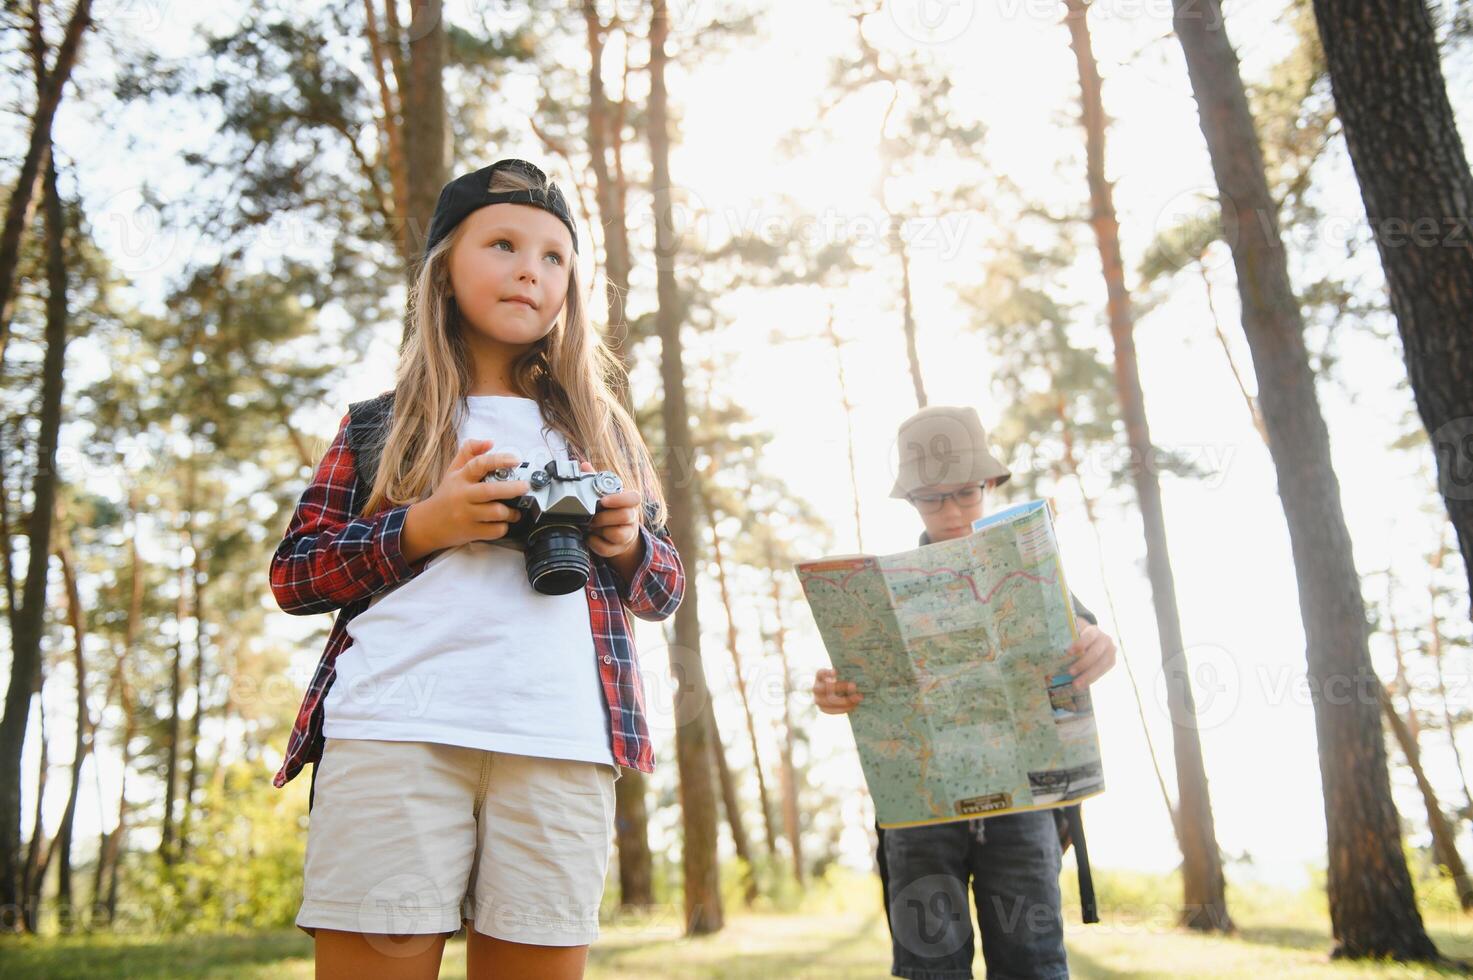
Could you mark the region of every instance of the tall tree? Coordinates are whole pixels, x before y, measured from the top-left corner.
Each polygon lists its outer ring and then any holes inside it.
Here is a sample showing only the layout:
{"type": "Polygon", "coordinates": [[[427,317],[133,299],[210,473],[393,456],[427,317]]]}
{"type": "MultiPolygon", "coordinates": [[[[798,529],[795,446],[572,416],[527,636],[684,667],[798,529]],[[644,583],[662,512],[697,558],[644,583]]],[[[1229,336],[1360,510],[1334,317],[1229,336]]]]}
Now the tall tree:
{"type": "Polygon", "coordinates": [[[1307,645],[1308,678],[1313,697],[1328,836],[1328,890],[1336,956],[1434,959],[1439,955],[1424,928],[1401,846],[1400,827],[1390,792],[1378,679],[1369,662],[1367,619],[1323,419],[1304,342],[1302,314],[1289,277],[1285,250],[1254,122],[1218,0],[1173,0],[1175,32],[1182,46],[1226,222],[1233,224],[1233,253],[1245,333],[1249,342],[1294,559],[1307,645]]]}
{"type": "Polygon", "coordinates": [[[1440,488],[1473,587],[1473,337],[1467,327],[1473,320],[1473,177],[1443,76],[1435,31],[1426,0],[1313,0],[1339,117],[1387,282],[1417,408],[1436,454],[1440,488]]]}
{"type": "Polygon", "coordinates": [[[30,50],[36,87],[36,102],[31,118],[26,152],[20,166],[15,185],[7,201],[3,223],[0,227],[0,362],[3,358],[9,336],[16,275],[23,237],[33,215],[35,196],[49,162],[52,127],[64,90],[79,57],[83,36],[91,24],[91,0],[77,0],[51,66],[46,66],[47,46],[43,37],[40,0],[33,0],[29,5],[30,50]]]}
{"type": "Polygon", "coordinates": [[[685,928],[689,936],[718,932],[724,923],[716,850],[717,834],[710,731],[704,707],[710,696],[703,668],[695,570],[699,553],[693,498],[694,467],[681,333],[683,317],[680,289],[675,276],[676,248],[670,168],[670,129],[665,71],[668,60],[669,13],[665,0],[652,0],[649,34],[650,85],[648,119],[656,248],[658,334],[661,339],[665,475],[671,537],[691,574],[687,576],[686,593],[675,615],[675,642],[669,653],[675,685],[676,747],[680,781],[685,928]]]}
{"type": "MultiPolygon", "coordinates": [[[[605,339],[625,368],[617,380],[618,394],[632,414],[635,408],[627,381],[633,362],[626,308],[632,264],[628,219],[629,176],[624,165],[625,130],[628,111],[627,91],[621,91],[617,100],[610,99],[603,82],[606,43],[613,25],[604,21],[595,0],[584,0],[581,9],[589,58],[587,85],[586,139],[591,171],[594,177],[598,219],[602,234],[606,311],[605,339]]],[[[616,784],[615,828],[621,906],[648,909],[654,905],[652,854],[648,836],[647,777],[637,770],[627,770],[616,784]]],[[[629,43],[625,34],[620,47],[624,53],[624,78],[627,83],[629,43]]]]}
{"type": "MultiPolygon", "coordinates": [[[[58,482],[54,461],[59,446],[63,406],[65,354],[69,338],[68,281],[64,244],[65,226],[59,201],[54,209],[48,206],[45,224],[47,293],[45,309],[45,352],[43,357],[39,436],[35,451],[36,466],[32,490],[32,506],[27,529],[28,565],[25,589],[18,609],[12,608],[11,634],[12,638],[11,672],[0,727],[0,876],[0,929],[20,928],[20,838],[21,758],[32,696],[39,677],[51,549],[50,544],[58,482]]],[[[47,194],[57,193],[53,165],[48,161],[47,194]]]]}
{"type": "Polygon", "coordinates": [[[1227,910],[1224,877],[1197,726],[1197,717],[1169,553],[1161,488],[1147,419],[1134,338],[1135,316],[1131,294],[1125,280],[1119,224],[1113,198],[1113,187],[1106,175],[1107,120],[1103,97],[1103,84],[1093,51],[1085,0],[1065,0],[1066,21],[1075,55],[1081,91],[1081,121],[1085,136],[1091,226],[1098,248],[1107,295],[1107,315],[1114,351],[1115,387],[1132,459],[1131,476],[1143,521],[1147,573],[1151,586],[1172,727],[1177,780],[1177,829],[1182,851],[1183,901],[1181,924],[1196,930],[1232,932],[1234,926],[1227,910]]]}

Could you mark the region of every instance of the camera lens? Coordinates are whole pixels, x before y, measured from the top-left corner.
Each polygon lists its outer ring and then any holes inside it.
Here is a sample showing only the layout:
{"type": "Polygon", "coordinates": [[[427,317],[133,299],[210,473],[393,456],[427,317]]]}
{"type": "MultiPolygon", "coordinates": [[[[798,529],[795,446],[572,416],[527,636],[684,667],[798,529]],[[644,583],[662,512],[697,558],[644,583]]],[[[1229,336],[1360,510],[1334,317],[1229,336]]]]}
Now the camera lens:
{"type": "Polygon", "coordinates": [[[547,595],[564,595],[585,587],[590,573],[589,554],[583,540],[583,529],[575,525],[551,524],[535,528],[529,536],[525,546],[525,562],[529,582],[537,592],[547,595]]]}

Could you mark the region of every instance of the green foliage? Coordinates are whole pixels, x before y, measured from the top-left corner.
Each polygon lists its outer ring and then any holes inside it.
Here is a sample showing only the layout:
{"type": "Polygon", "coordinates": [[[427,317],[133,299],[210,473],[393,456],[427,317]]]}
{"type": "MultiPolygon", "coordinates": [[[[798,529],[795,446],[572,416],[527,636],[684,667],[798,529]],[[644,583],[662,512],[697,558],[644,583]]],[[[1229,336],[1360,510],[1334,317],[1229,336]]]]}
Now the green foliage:
{"type": "Polygon", "coordinates": [[[128,864],[124,891],[136,904],[119,912],[119,927],[127,932],[143,930],[169,934],[238,931],[292,926],[300,903],[306,838],[306,807],[303,793],[277,790],[260,766],[237,761],[212,774],[191,822],[185,859],[167,868],[153,851],[128,864]]]}

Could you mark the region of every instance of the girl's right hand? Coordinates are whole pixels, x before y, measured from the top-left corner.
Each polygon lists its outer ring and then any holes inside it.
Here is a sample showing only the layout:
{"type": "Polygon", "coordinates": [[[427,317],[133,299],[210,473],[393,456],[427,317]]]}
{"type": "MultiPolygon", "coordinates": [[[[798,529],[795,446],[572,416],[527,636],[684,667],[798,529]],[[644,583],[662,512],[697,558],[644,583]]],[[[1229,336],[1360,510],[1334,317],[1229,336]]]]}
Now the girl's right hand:
{"type": "Polygon", "coordinates": [[[817,671],[812,689],[816,706],[826,714],[844,714],[853,710],[864,699],[854,683],[839,680],[834,669],[825,668],[817,671]]]}
{"type": "Polygon", "coordinates": [[[512,523],[519,519],[521,511],[503,501],[528,493],[529,485],[527,480],[481,482],[484,476],[497,468],[518,466],[523,461],[514,453],[490,453],[493,440],[466,440],[461,446],[432,495],[412,505],[406,515],[402,536],[403,551],[406,561],[413,561],[429,553],[475,541],[490,541],[505,537],[512,523]]]}

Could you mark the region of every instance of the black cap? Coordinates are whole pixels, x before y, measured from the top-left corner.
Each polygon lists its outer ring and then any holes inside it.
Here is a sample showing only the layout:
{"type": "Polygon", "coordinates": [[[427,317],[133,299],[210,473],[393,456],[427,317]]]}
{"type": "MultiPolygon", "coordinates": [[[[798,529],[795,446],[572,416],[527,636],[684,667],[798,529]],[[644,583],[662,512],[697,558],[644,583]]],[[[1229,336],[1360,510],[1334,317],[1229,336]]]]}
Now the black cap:
{"type": "Polygon", "coordinates": [[[547,178],[542,170],[524,159],[507,158],[473,172],[456,177],[442,188],[432,218],[424,252],[425,256],[468,215],[481,207],[498,203],[518,203],[542,208],[557,216],[567,227],[571,235],[574,253],[578,251],[578,238],[573,218],[561,190],[547,178]],[[532,190],[490,191],[493,174],[502,169],[513,169],[527,176],[535,185],[532,190]]]}

